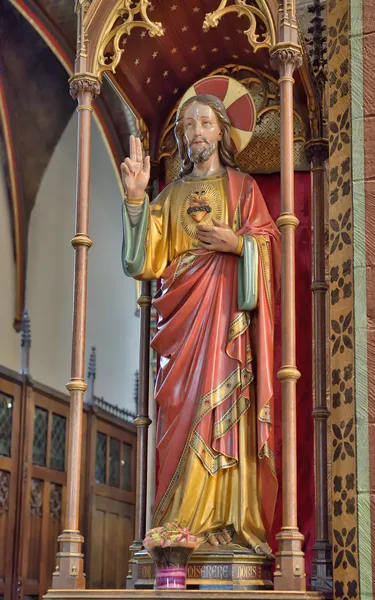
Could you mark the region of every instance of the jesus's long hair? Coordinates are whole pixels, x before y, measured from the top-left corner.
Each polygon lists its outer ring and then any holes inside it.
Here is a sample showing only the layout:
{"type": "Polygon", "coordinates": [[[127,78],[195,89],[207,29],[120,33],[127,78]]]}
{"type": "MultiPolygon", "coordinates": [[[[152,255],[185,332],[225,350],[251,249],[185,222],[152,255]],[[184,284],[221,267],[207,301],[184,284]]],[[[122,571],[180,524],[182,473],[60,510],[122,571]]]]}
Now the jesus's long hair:
{"type": "Polygon", "coordinates": [[[195,102],[209,106],[215,112],[222,135],[222,139],[218,142],[218,146],[220,161],[223,166],[227,166],[238,169],[236,164],[231,142],[231,124],[224,105],[222,101],[215,96],[207,94],[200,94],[192,97],[185,101],[178,111],[176,118],[176,123],[174,131],[177,142],[182,165],[178,176],[181,178],[190,173],[193,169],[194,164],[188,154],[188,145],[185,136],[183,120],[184,114],[188,106],[195,102]]]}

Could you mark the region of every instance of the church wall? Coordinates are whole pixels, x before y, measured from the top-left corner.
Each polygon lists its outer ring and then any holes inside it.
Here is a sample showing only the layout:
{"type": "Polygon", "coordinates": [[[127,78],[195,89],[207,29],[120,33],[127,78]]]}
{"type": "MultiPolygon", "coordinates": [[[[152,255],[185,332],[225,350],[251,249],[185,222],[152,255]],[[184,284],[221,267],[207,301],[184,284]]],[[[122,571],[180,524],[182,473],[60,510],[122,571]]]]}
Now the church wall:
{"type": "Polygon", "coordinates": [[[366,600],[374,599],[375,585],[375,382],[374,368],[375,344],[375,307],[374,292],[375,270],[374,248],[375,198],[374,136],[375,132],[375,97],[373,84],[375,29],[373,0],[331,0],[329,4],[328,23],[328,66],[330,93],[329,112],[330,142],[330,195],[329,199],[330,245],[331,403],[333,451],[332,477],[333,481],[333,528],[334,598],[355,598],[366,600]]]}
{"type": "Polygon", "coordinates": [[[354,279],[353,216],[353,150],[351,142],[355,133],[351,103],[351,58],[350,37],[351,29],[350,0],[333,0],[328,4],[327,43],[329,97],[329,196],[328,201],[329,223],[329,329],[330,346],[329,350],[331,375],[330,380],[330,396],[332,455],[332,503],[333,595],[335,599],[346,597],[355,599],[360,598],[359,563],[358,544],[359,540],[358,523],[358,473],[357,468],[356,391],[355,334],[354,279]]]}
{"type": "Polygon", "coordinates": [[[13,250],[13,245],[11,231],[11,220],[9,203],[7,195],[6,183],[4,170],[0,164],[0,293],[0,365],[18,371],[20,367],[20,337],[14,330],[13,325],[15,310],[15,264],[13,250]]]}
{"type": "MultiPolygon", "coordinates": [[[[70,365],[72,332],[73,250],[70,241],[74,234],[77,118],[73,115],[55,150],[43,179],[31,218],[29,234],[29,258],[26,293],[26,302],[31,320],[32,340],[30,371],[33,378],[62,391],[70,377],[70,365]]],[[[97,351],[97,374],[95,384],[95,395],[103,396],[106,401],[134,410],[134,375],[138,367],[139,319],[135,316],[136,304],[135,282],[123,275],[121,264],[121,192],[100,132],[93,119],[91,144],[92,154],[89,234],[93,241],[93,245],[89,252],[87,316],[86,377],[90,348],[95,344],[97,351]]]]}

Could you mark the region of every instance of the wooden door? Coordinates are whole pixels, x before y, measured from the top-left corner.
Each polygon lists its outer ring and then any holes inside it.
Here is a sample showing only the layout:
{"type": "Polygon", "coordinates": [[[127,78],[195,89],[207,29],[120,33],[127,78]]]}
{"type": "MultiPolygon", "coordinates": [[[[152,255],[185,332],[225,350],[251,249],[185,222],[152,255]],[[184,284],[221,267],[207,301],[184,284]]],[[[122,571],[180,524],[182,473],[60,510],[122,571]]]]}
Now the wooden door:
{"type": "Polygon", "coordinates": [[[14,583],[13,572],[13,560],[16,530],[16,510],[20,428],[21,410],[21,384],[1,378],[0,383],[0,600],[11,600],[12,591],[14,583]]]}
{"type": "Polygon", "coordinates": [[[55,565],[57,549],[57,538],[63,528],[67,472],[67,456],[69,421],[69,406],[67,402],[61,401],[34,389],[31,393],[29,404],[27,430],[33,433],[27,443],[28,461],[28,476],[24,491],[23,512],[21,516],[22,526],[22,545],[19,558],[19,570],[22,587],[21,600],[40,600],[50,586],[55,565]]]}
{"type": "Polygon", "coordinates": [[[86,569],[88,579],[87,584],[90,588],[118,589],[125,587],[129,556],[129,548],[134,538],[135,470],[136,435],[134,426],[124,423],[120,424],[114,419],[105,419],[99,410],[88,416],[90,441],[89,479],[91,483],[90,493],[87,534],[86,569]]]}

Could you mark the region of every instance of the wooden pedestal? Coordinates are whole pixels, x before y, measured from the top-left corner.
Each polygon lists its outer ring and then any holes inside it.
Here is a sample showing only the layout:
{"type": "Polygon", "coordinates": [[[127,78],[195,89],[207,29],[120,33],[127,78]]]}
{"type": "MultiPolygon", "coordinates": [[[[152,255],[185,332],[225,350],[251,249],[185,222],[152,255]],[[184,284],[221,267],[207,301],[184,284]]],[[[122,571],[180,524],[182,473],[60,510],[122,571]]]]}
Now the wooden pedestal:
{"type": "Polygon", "coordinates": [[[324,600],[324,596],[317,592],[300,592],[276,591],[232,590],[196,590],[166,591],[162,590],[158,591],[154,590],[83,590],[79,591],[63,590],[50,590],[44,598],[46,600],[324,600]]]}
{"type": "MultiPolygon", "coordinates": [[[[210,545],[205,544],[194,553],[189,562],[187,573],[187,589],[213,590],[243,590],[269,590],[273,588],[272,577],[272,571],[274,559],[258,555],[251,551],[236,545],[225,546],[217,550],[210,545]]],[[[134,553],[129,563],[130,570],[127,585],[127,589],[153,589],[155,574],[154,563],[145,550],[134,553]]]]}

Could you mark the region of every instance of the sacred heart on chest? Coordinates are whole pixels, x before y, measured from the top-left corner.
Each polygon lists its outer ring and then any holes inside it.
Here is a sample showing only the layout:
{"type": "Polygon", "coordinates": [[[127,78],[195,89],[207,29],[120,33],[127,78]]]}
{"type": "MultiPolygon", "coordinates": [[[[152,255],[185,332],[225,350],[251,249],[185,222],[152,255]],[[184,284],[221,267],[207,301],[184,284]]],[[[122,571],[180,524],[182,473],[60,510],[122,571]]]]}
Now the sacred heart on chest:
{"type": "Polygon", "coordinates": [[[189,205],[187,209],[187,213],[196,223],[200,223],[206,216],[208,214],[212,212],[212,208],[209,203],[210,196],[205,189],[195,191],[190,195],[189,200],[189,205]]]}

